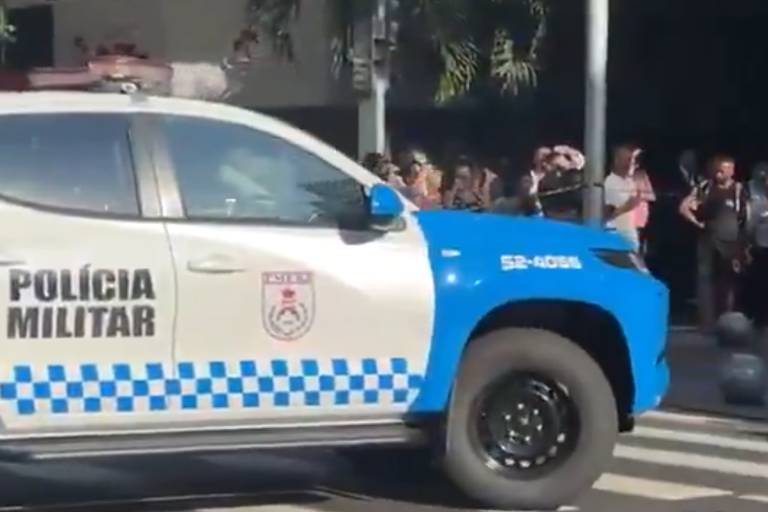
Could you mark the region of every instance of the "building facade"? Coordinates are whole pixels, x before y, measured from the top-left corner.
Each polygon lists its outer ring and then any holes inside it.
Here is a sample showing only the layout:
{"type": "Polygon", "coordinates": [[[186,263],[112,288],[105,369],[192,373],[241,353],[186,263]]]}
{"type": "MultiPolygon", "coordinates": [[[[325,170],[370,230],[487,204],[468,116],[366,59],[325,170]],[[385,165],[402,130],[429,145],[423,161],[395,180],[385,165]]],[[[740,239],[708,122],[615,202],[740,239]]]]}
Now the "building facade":
{"type": "MultiPolygon", "coordinates": [[[[194,62],[216,62],[228,55],[237,36],[246,25],[247,0],[8,0],[12,21],[19,26],[19,45],[42,46],[48,38],[52,63],[28,62],[29,65],[77,66],[81,60],[81,53],[74,41],[79,37],[94,49],[97,45],[131,44],[151,59],[194,62]]],[[[264,109],[330,106],[347,102],[350,98],[331,72],[332,21],[326,0],[303,2],[301,15],[292,30],[295,43],[295,59],[290,62],[272,52],[270,41],[262,40],[256,59],[247,76],[242,91],[233,101],[239,105],[264,109]]],[[[22,56],[18,65],[25,64],[22,56]]]]}

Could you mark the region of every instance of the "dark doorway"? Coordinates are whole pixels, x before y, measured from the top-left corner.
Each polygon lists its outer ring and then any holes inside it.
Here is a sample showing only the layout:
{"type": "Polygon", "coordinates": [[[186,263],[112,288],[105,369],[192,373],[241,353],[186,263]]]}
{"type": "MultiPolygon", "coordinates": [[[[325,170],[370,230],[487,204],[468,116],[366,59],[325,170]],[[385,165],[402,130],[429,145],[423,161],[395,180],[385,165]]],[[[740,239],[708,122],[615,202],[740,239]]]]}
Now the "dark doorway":
{"type": "Polygon", "coordinates": [[[16,42],[6,46],[6,69],[21,70],[28,69],[32,67],[46,67],[53,66],[54,62],[53,34],[54,28],[52,6],[36,6],[36,7],[13,9],[9,10],[9,22],[16,27],[16,42]]]}

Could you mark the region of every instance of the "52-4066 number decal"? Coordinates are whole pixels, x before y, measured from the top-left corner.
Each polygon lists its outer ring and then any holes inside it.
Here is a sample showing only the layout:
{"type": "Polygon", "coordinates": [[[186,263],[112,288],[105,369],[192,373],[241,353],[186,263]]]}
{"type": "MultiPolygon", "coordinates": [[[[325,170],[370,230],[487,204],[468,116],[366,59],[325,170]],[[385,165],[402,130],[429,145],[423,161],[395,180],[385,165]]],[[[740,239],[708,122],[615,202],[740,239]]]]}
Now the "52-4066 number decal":
{"type": "Polygon", "coordinates": [[[501,255],[501,267],[503,271],[536,269],[557,270],[578,270],[583,268],[580,259],[575,256],[547,255],[528,256],[522,255],[501,255]]]}

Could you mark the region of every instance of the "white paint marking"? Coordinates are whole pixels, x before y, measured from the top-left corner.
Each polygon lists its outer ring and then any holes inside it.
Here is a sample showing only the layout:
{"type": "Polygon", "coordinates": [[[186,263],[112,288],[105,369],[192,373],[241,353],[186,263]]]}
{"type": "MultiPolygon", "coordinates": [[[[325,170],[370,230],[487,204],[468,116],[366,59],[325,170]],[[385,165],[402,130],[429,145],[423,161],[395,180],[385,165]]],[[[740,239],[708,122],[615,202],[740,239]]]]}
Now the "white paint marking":
{"type": "Polygon", "coordinates": [[[642,448],[623,445],[617,445],[614,450],[614,456],[618,458],[650,463],[664,466],[679,467],[753,478],[768,479],[768,465],[746,461],[674,451],[642,448]]]}
{"type": "Polygon", "coordinates": [[[768,442],[736,438],[727,436],[660,429],[647,427],[636,427],[631,437],[660,440],[667,440],[699,445],[703,445],[762,453],[768,453],[768,442]]]}
{"type": "MultiPolygon", "coordinates": [[[[575,506],[563,506],[558,509],[557,512],[577,512],[581,509],[575,506]]],[[[503,511],[490,510],[484,511],[486,512],[501,512],[503,511]]],[[[521,512],[523,511],[508,510],[506,511],[503,512],[521,512]]]]}
{"type": "Polygon", "coordinates": [[[757,432],[763,432],[768,431],[765,421],[726,418],[711,416],[691,414],[685,414],[661,411],[650,411],[638,416],[638,420],[647,419],[689,425],[710,426],[749,430],[757,432]]]}
{"type": "Polygon", "coordinates": [[[712,488],[693,486],[656,480],[645,479],[612,474],[604,474],[596,483],[593,488],[597,490],[611,493],[667,501],[676,501],[697,499],[731,495],[731,492],[712,488]]]}
{"type": "Polygon", "coordinates": [[[768,504],[768,496],[764,495],[742,495],[737,498],[741,500],[742,500],[758,502],[759,503],[764,503],[768,504]]]}
{"type": "Polygon", "coordinates": [[[311,508],[302,506],[292,505],[277,504],[275,505],[248,505],[237,507],[215,508],[211,508],[195,509],[195,512],[317,512],[318,508],[311,508]]]}

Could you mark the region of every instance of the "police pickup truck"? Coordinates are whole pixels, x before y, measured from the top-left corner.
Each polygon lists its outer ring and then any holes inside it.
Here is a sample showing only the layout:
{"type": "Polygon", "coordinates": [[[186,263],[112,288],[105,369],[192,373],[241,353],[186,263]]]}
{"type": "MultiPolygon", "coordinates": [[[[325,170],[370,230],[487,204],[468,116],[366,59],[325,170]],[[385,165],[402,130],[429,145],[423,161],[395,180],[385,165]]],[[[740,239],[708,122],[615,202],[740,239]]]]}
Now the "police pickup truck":
{"type": "Polygon", "coordinates": [[[0,337],[0,456],[15,460],[255,449],[295,446],[428,445],[452,480],[469,495],[492,507],[551,508],[568,502],[592,485],[609,462],[618,433],[631,429],[635,415],[658,406],[668,384],[665,345],[668,294],[617,235],[555,221],[444,211],[421,211],[354,162],[305,133],[263,115],[219,104],[142,95],[75,92],[25,92],[0,94],[0,337]]]}

